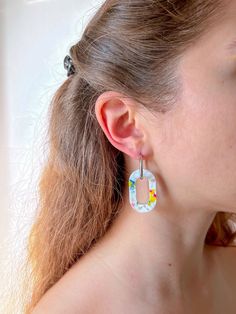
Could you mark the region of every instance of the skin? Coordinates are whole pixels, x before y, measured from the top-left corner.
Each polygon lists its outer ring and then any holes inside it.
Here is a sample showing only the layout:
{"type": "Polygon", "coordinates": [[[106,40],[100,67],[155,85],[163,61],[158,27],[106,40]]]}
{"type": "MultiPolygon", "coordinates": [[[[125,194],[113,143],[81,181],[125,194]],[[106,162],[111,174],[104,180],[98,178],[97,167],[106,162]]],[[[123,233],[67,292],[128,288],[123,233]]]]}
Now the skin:
{"type": "MultiPolygon", "coordinates": [[[[218,266],[216,257],[220,249],[205,245],[204,239],[216,213],[220,211],[236,213],[236,50],[230,50],[226,48],[236,37],[236,1],[232,1],[227,4],[225,19],[185,52],[178,69],[183,85],[183,91],[179,102],[173,111],[165,115],[158,114],[154,116],[149,112],[139,108],[131,99],[127,100],[119,94],[112,91],[101,94],[96,103],[96,114],[98,121],[111,144],[124,153],[129,175],[139,167],[138,156],[141,151],[144,161],[144,168],[148,169],[155,175],[157,182],[157,205],[153,211],[143,214],[135,212],[130,206],[128,196],[128,186],[126,186],[122,211],[112,229],[103,240],[96,252],[101,260],[107,263],[120,278],[125,286],[147,293],[149,302],[154,304],[156,293],[167,299],[171,295],[173,299],[181,298],[183,304],[187,304],[188,297],[207,301],[204,308],[212,301],[212,305],[224,302],[220,296],[225,290],[227,283],[222,271],[218,266]]],[[[141,191],[147,191],[146,181],[140,181],[139,201],[144,201],[145,195],[141,191]]]]}
{"type": "MultiPolygon", "coordinates": [[[[204,239],[216,213],[220,211],[236,213],[236,49],[230,51],[227,47],[236,37],[236,1],[226,2],[225,18],[190,48],[185,53],[180,61],[178,71],[183,84],[183,90],[177,106],[170,112],[164,115],[158,113],[154,115],[139,106],[133,101],[114,91],[106,92],[99,96],[95,105],[96,118],[111,144],[124,153],[128,175],[139,167],[138,157],[141,151],[145,167],[155,175],[157,183],[157,203],[155,209],[148,213],[141,214],[132,209],[129,201],[127,180],[123,198],[124,202],[120,214],[115,221],[113,226],[79,264],[72,267],[42,302],[44,311],[48,304],[51,314],[61,290],[63,302],[54,313],[62,313],[63,304],[76,304],[66,291],[81,291],[75,295],[77,304],[70,313],[78,313],[78,309],[86,309],[82,313],[93,313],[92,303],[88,297],[92,295],[99,302],[95,313],[165,313],[196,313],[236,313],[236,305],[234,299],[236,276],[234,269],[236,258],[236,248],[223,248],[206,245],[204,239]],[[83,301],[88,304],[82,305],[83,301]]],[[[147,195],[147,180],[138,180],[138,201],[145,202],[147,195]]],[[[39,308],[33,313],[41,313],[39,308]]]]}

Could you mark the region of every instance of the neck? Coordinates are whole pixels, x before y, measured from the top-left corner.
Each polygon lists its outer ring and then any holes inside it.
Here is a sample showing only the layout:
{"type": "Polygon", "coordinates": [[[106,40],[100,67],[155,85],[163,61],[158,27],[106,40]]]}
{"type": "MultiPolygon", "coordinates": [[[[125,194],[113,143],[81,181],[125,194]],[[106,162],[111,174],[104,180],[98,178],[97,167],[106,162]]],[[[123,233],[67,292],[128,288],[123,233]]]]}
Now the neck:
{"type": "Polygon", "coordinates": [[[124,273],[124,280],[129,285],[133,282],[134,286],[139,283],[144,287],[150,287],[151,291],[160,289],[161,284],[178,293],[183,290],[187,291],[195,285],[197,289],[206,283],[210,275],[210,269],[212,269],[212,261],[210,252],[214,251],[214,246],[205,245],[205,237],[216,213],[195,208],[191,209],[174,205],[168,201],[163,202],[161,196],[157,201],[155,209],[147,213],[138,213],[130,206],[127,193],[128,186],[125,193],[123,206],[118,216],[102,241],[100,247],[100,257],[103,256],[112,266],[117,273],[124,273]]]}

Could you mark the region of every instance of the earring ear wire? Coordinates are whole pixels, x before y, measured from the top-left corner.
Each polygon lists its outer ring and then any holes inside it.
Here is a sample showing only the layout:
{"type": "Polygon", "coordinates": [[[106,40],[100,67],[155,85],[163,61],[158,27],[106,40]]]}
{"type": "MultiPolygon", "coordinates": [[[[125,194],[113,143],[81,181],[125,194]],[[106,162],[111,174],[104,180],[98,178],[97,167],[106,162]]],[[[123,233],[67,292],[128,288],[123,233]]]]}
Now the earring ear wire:
{"type": "Polygon", "coordinates": [[[143,178],[143,161],[142,156],[140,153],[139,162],[140,176],[141,181],[143,178]]]}

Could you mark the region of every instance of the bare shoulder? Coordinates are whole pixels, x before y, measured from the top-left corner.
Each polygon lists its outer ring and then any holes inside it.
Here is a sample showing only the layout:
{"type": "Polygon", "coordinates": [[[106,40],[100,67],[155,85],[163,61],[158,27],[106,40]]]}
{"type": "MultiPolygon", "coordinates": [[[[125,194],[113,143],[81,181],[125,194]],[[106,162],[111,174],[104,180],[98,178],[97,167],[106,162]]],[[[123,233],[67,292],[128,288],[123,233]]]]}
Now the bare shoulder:
{"type": "MultiPolygon", "coordinates": [[[[132,294],[123,284],[119,277],[119,274],[114,274],[112,270],[108,268],[96,259],[92,253],[83,258],[74,265],[67,272],[53,287],[48,290],[36,306],[32,314],[63,314],[67,313],[74,314],[82,314],[127,313],[132,314],[147,313],[146,308],[143,307],[142,300],[134,299],[132,294]]],[[[149,311],[150,314],[155,312],[149,311]]]]}
{"type": "Polygon", "coordinates": [[[99,270],[95,263],[90,260],[85,262],[83,261],[79,262],[72,266],[56,284],[50,288],[40,300],[31,314],[63,314],[67,313],[74,314],[89,314],[98,313],[97,305],[100,303],[102,307],[101,300],[102,283],[99,276],[99,270]]]}

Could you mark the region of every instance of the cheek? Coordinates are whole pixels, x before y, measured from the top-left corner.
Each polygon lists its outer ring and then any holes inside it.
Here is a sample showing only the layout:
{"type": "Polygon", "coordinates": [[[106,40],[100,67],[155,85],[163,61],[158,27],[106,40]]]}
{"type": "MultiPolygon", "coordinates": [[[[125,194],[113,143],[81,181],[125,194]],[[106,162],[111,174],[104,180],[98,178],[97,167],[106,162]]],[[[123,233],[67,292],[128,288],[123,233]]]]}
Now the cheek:
{"type": "Polygon", "coordinates": [[[224,81],[215,82],[213,80],[209,86],[204,85],[205,80],[200,80],[203,84],[198,86],[196,92],[189,95],[190,100],[183,111],[184,115],[182,116],[183,134],[184,141],[186,145],[185,148],[189,147],[188,162],[197,167],[197,173],[209,181],[213,184],[225,183],[229,181],[229,175],[233,180],[235,188],[236,174],[236,95],[235,90],[228,83],[224,85],[224,81]],[[235,178],[232,178],[232,172],[235,173],[235,178]]]}
{"type": "Polygon", "coordinates": [[[199,196],[206,195],[219,203],[222,197],[229,200],[229,207],[235,200],[236,192],[236,106],[231,99],[224,97],[216,99],[213,96],[204,97],[204,102],[199,103],[199,98],[191,96],[191,102],[179,111],[173,118],[171,123],[168,123],[168,130],[166,133],[165,145],[161,155],[161,165],[168,177],[169,183],[175,185],[174,189],[178,188],[178,194],[184,191],[192,191],[194,195],[199,196]]]}
{"type": "Polygon", "coordinates": [[[179,138],[179,142],[180,152],[188,165],[191,167],[191,170],[196,169],[195,173],[202,176],[202,177],[214,179],[224,174],[228,175],[230,171],[236,170],[236,106],[234,111],[229,111],[220,104],[215,103],[213,104],[207,103],[203,110],[197,110],[189,111],[184,120],[182,126],[182,138],[179,138]]]}

